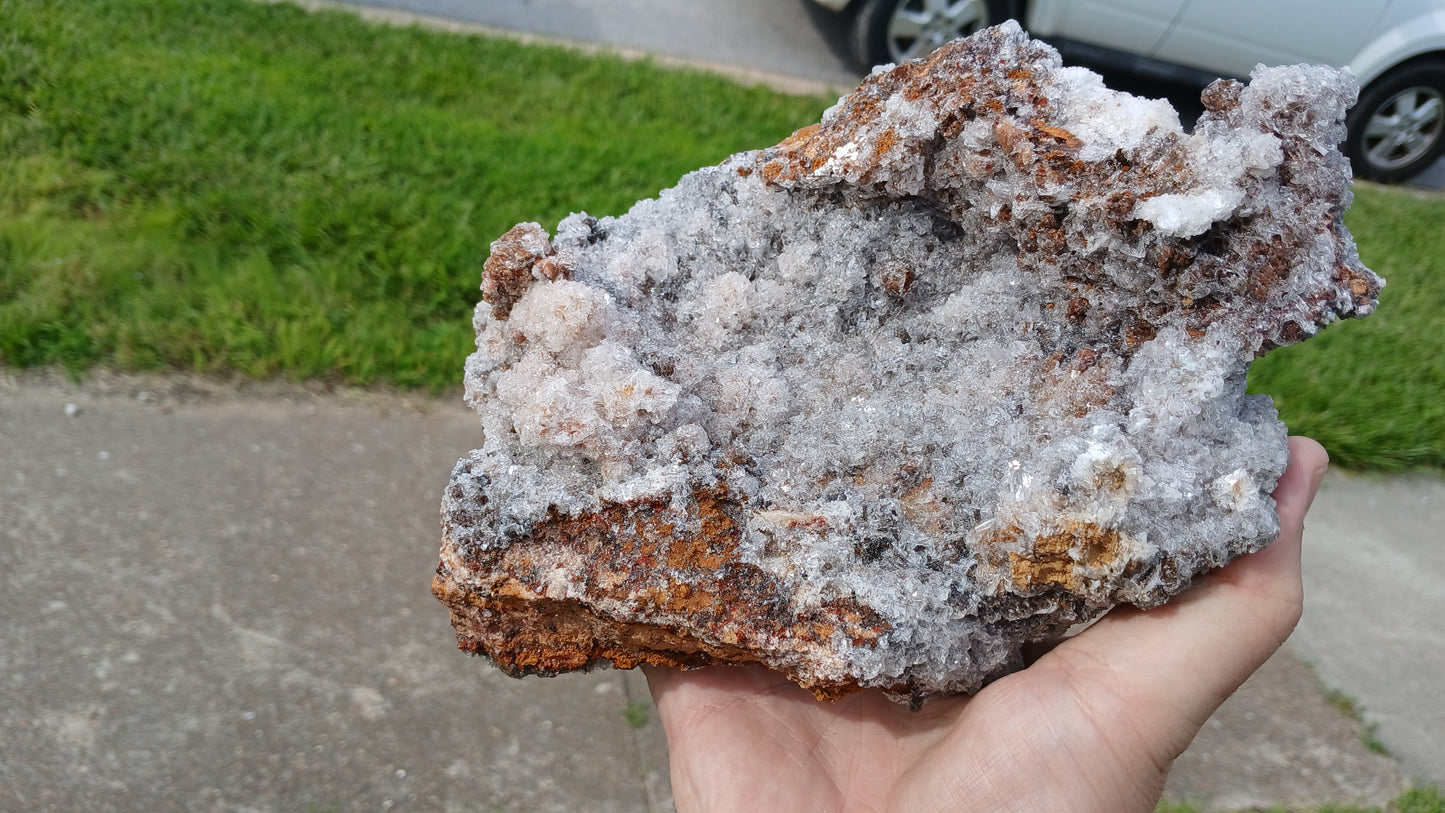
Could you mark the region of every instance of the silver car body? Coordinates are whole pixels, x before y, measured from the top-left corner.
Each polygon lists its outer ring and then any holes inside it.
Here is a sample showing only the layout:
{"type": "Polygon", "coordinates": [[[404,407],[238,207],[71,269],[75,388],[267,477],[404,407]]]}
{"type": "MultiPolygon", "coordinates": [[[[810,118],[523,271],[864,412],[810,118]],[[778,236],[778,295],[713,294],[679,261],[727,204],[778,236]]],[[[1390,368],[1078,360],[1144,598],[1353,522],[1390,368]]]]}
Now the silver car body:
{"type": "Polygon", "coordinates": [[[1364,86],[1393,66],[1421,54],[1445,50],[1445,0],[1270,0],[1034,0],[1029,6],[1025,27],[1042,38],[1064,37],[1226,76],[1247,76],[1256,64],[1324,63],[1349,67],[1364,86]]]}

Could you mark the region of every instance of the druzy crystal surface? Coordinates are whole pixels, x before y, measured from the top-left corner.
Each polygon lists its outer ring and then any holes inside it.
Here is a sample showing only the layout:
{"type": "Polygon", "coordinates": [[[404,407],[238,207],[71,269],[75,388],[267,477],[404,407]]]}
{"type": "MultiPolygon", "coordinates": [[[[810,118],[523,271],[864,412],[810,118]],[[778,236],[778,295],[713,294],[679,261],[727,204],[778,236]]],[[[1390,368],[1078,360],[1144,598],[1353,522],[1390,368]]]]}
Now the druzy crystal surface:
{"type": "Polygon", "coordinates": [[[487,655],[511,674],[548,674],[595,665],[763,663],[823,697],[879,686],[904,699],[971,691],[1021,665],[1020,648],[1123,603],[1153,607],[1186,588],[1195,576],[1269,543],[1278,532],[1271,491],[1287,460],[1285,431],[1266,396],[1245,395],[1245,370],[1256,355],[1306,338],[1336,318],[1369,314],[1382,281],[1361,265],[1341,217],[1350,202],[1350,169],[1337,148],[1356,88],[1348,74],[1326,67],[1259,68],[1249,83],[1217,82],[1203,93],[1207,111],[1188,135],[1168,103],[1120,94],[1007,23],[945,48],[923,61],[881,68],[813,124],[770,149],[734,155],[612,219],[572,214],[550,235],[537,223],[516,226],[493,245],[475,318],[477,349],[465,366],[466,399],[481,416],[485,443],[457,464],[444,498],[442,556],[433,591],[449,606],[462,648],[487,655]]]}

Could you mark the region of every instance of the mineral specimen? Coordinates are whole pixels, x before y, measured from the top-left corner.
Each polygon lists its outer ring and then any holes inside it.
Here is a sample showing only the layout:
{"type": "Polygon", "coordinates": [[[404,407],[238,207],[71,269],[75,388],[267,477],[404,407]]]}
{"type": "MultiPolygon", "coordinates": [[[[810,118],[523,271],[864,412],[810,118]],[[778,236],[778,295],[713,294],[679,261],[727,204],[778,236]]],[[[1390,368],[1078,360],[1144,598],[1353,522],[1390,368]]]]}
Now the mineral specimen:
{"type": "Polygon", "coordinates": [[[1369,314],[1383,281],[1362,266],[1341,218],[1350,201],[1348,164],[1336,149],[1356,87],[1347,73],[1324,67],[1259,68],[1249,83],[1218,81],[1202,95],[1207,111],[1187,136],[1169,104],[1120,94],[1007,23],[910,63],[879,69],[814,124],[777,145],[700,170],[618,218],[566,217],[552,240],[538,224],[520,224],[494,243],[475,320],[477,352],[466,362],[466,399],[480,414],[485,444],[456,465],[443,501],[444,542],[433,592],[449,606],[460,644],[517,676],[611,665],[762,663],[824,698],[876,686],[902,699],[971,691],[1021,665],[1020,647],[1126,602],[1150,608],[1186,588],[1194,576],[1269,543],[1278,531],[1270,492],[1286,461],[1285,433],[1267,397],[1244,394],[1250,359],[1307,337],[1337,317],[1369,314]]]}

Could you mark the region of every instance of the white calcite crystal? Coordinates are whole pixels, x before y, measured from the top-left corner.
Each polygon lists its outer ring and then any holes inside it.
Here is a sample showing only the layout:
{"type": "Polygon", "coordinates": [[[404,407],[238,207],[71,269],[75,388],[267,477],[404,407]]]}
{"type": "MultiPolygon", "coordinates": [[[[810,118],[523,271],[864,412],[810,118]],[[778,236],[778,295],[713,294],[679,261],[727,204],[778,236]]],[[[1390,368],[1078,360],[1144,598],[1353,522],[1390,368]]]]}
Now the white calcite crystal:
{"type": "Polygon", "coordinates": [[[1382,282],[1361,264],[1341,218],[1350,201],[1348,164],[1336,147],[1357,88],[1348,74],[1328,67],[1259,68],[1248,85],[1219,81],[1203,93],[1207,111],[1188,135],[1167,103],[1119,94],[1006,23],[912,63],[879,70],[813,124],[773,148],[731,156],[616,218],[566,217],[552,239],[538,224],[519,224],[494,244],[476,317],[477,351],[466,363],[466,399],[480,414],[486,442],[456,466],[443,503],[444,544],[434,590],[450,608],[462,648],[487,655],[511,674],[548,674],[595,665],[762,663],[824,697],[879,686],[904,699],[971,691],[1021,665],[1021,647],[1125,603],[1151,608],[1187,587],[1193,577],[1271,542],[1278,527],[1270,492],[1286,463],[1285,431],[1267,397],[1245,395],[1245,369],[1258,354],[1306,338],[1337,317],[1369,314],[1382,282]]]}

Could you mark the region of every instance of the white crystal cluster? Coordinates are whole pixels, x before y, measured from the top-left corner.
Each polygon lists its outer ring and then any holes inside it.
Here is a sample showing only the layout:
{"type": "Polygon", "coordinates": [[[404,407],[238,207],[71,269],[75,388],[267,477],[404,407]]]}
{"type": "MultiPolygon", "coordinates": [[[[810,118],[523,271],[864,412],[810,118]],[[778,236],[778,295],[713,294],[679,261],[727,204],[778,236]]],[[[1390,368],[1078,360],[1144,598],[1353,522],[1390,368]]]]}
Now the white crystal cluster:
{"type": "Polygon", "coordinates": [[[1148,607],[1183,589],[1193,576],[1270,542],[1278,528],[1269,493],[1286,462],[1285,432],[1266,396],[1245,396],[1245,369],[1259,352],[1303,338],[1338,315],[1367,314],[1380,282],[1360,266],[1339,217],[1348,204],[1348,168],[1335,147],[1355,87],[1346,73],[1313,66],[1259,70],[1249,86],[1223,85],[1193,134],[1186,135],[1169,105],[1112,92],[1087,70],[1060,67],[1056,53],[1009,25],[985,32],[928,65],[883,69],[826,115],[820,128],[770,150],[736,155],[614,218],[566,217],[550,240],[536,225],[514,230],[512,246],[542,262],[500,308],[496,296],[476,308],[477,352],[466,362],[466,398],[481,416],[486,441],[457,472],[448,511],[472,511],[452,542],[472,555],[521,543],[540,522],[660,497],[682,510],[699,488],[724,487],[744,526],[737,556],[777,578],[799,612],[842,599],[875,611],[888,631],[874,643],[836,637],[824,677],[924,693],[969,691],[1017,665],[1020,644],[1128,601],[1148,607]]]}

